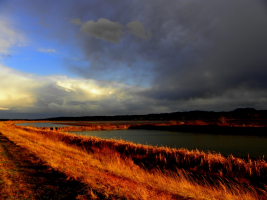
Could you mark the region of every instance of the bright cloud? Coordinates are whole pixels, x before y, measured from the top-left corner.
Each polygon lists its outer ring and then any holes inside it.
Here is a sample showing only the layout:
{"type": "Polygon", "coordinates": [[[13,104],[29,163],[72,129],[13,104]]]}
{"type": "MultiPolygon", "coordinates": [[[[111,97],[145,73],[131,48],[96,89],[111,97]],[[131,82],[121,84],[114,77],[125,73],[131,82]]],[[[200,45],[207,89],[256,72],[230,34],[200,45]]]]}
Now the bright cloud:
{"type": "Polygon", "coordinates": [[[72,85],[73,84],[69,83],[58,81],[57,84],[58,86],[62,87],[65,91],[70,92],[75,90],[72,88],[72,85]]]}
{"type": "Polygon", "coordinates": [[[126,91],[137,92],[143,90],[142,88],[124,85],[113,82],[103,82],[90,79],[69,78],[65,76],[50,76],[40,77],[18,72],[10,68],[0,65],[0,83],[1,87],[0,94],[0,103],[1,107],[0,110],[11,110],[20,112],[43,113],[57,113],[58,115],[62,115],[62,113],[71,113],[76,112],[84,115],[87,113],[93,113],[96,115],[105,111],[120,112],[125,108],[125,104],[131,102],[134,97],[126,91]]]}
{"type": "Polygon", "coordinates": [[[0,110],[9,110],[9,108],[6,108],[0,107],[0,110]]]}
{"type": "Polygon", "coordinates": [[[17,110],[33,106],[36,99],[34,95],[34,89],[39,86],[40,86],[40,83],[22,74],[4,66],[0,65],[0,83],[1,87],[0,94],[0,105],[7,110],[17,110]]]}

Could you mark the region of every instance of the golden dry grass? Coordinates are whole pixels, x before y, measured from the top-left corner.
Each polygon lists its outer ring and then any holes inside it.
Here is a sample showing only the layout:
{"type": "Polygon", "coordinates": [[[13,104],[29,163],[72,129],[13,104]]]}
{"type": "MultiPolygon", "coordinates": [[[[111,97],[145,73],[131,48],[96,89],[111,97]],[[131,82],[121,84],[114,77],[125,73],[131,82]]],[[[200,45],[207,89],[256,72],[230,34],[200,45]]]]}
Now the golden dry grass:
{"type": "Polygon", "coordinates": [[[1,137],[0,139],[1,143],[0,144],[0,189],[1,199],[30,199],[31,196],[33,196],[32,186],[28,183],[25,180],[25,175],[19,171],[19,170],[16,164],[11,160],[7,154],[6,150],[6,146],[2,144],[3,142],[1,137]]]}
{"type": "Polygon", "coordinates": [[[43,131],[34,127],[20,127],[20,129],[34,132],[38,129],[38,133],[44,135],[48,138],[64,142],[68,144],[85,148],[88,151],[95,151],[95,149],[111,149],[120,154],[120,156],[132,159],[136,164],[140,164],[148,169],[153,168],[166,169],[176,171],[177,168],[181,168],[191,172],[197,173],[214,177],[224,177],[247,183],[254,182],[267,182],[267,163],[264,159],[252,160],[248,158],[247,160],[231,156],[225,157],[220,154],[214,153],[206,153],[195,150],[190,151],[186,149],[178,149],[161,147],[157,148],[151,146],[138,144],[117,140],[105,140],[93,137],[77,136],[59,132],[51,132],[49,128],[43,131]]]}
{"type": "MultiPolygon", "coordinates": [[[[19,128],[3,121],[0,125],[0,132],[16,144],[37,156],[49,166],[56,170],[65,174],[68,178],[80,181],[86,186],[83,188],[84,194],[75,196],[78,199],[161,199],[186,199],[190,198],[195,199],[266,199],[266,192],[262,191],[261,197],[255,188],[248,184],[244,187],[241,185],[235,185],[231,182],[227,183],[221,182],[215,186],[211,186],[210,182],[204,180],[196,181],[187,171],[180,169],[175,172],[158,167],[140,167],[135,160],[144,160],[144,155],[151,155],[148,160],[152,161],[151,157],[167,166],[168,159],[175,155],[177,160],[185,160],[185,161],[197,159],[197,154],[201,157],[202,162],[218,160],[218,156],[206,155],[202,153],[190,152],[186,150],[177,150],[165,148],[157,148],[129,143],[123,141],[109,140],[102,140],[97,138],[77,136],[56,131],[42,130],[35,128],[19,128]],[[177,157],[179,151],[184,152],[182,157],[177,157]]],[[[222,161],[227,158],[219,157],[222,161]]]]}

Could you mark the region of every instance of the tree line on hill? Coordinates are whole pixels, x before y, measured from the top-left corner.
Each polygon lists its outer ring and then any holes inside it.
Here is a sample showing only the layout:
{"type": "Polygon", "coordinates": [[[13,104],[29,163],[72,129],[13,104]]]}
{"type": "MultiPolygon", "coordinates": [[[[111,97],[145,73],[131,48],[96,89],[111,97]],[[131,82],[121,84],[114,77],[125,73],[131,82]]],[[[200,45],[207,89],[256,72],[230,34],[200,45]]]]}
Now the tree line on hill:
{"type": "Polygon", "coordinates": [[[70,117],[62,117],[48,118],[45,120],[56,121],[106,121],[139,120],[152,120],[156,121],[171,120],[197,120],[199,119],[204,120],[204,119],[208,120],[212,120],[220,118],[222,116],[228,119],[247,119],[245,120],[254,119],[260,119],[267,118],[267,110],[257,110],[253,108],[239,108],[232,111],[226,112],[203,111],[196,110],[196,111],[183,112],[163,113],[156,114],[138,115],[127,115],[105,116],[92,116],[70,117]]]}

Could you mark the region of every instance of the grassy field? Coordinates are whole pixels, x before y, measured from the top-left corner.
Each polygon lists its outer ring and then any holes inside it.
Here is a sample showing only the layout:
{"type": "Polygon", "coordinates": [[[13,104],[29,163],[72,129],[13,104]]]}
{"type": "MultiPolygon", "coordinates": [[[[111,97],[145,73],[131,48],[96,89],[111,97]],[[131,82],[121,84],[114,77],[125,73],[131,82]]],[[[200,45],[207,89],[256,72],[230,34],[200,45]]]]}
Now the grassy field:
{"type": "Polygon", "coordinates": [[[258,199],[267,199],[266,186],[259,182],[266,182],[267,166],[265,160],[247,161],[238,158],[230,157],[226,158],[217,154],[207,154],[200,152],[181,149],[157,148],[149,146],[114,140],[107,140],[91,137],[78,136],[58,131],[45,130],[31,127],[17,127],[10,122],[0,122],[0,164],[1,168],[0,175],[0,189],[2,199],[182,199],[245,199],[249,200],[258,199]]]}

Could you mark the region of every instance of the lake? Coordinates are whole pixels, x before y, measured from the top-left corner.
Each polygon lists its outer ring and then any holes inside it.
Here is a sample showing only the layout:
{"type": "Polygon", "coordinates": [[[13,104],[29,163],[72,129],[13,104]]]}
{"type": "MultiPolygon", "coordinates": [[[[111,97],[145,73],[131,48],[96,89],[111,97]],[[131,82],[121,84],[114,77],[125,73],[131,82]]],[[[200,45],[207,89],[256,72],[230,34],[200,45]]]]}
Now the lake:
{"type": "Polygon", "coordinates": [[[154,146],[165,146],[173,148],[185,148],[190,150],[194,150],[196,149],[200,150],[220,153],[225,156],[233,154],[235,156],[247,157],[248,156],[257,158],[261,157],[267,153],[267,137],[257,136],[224,135],[216,135],[199,133],[177,132],[158,130],[150,130],[130,129],[128,130],[120,130],[98,131],[89,131],[73,132],[76,134],[81,135],[94,136],[105,139],[121,139],[126,141],[130,141],[135,143],[146,144],[154,146]]]}
{"type": "MultiPolygon", "coordinates": [[[[191,150],[199,149],[200,151],[221,153],[221,154],[225,156],[233,154],[234,156],[247,157],[249,153],[250,157],[258,158],[263,156],[267,154],[267,137],[261,136],[252,136],[230,135],[223,135],[199,133],[193,133],[172,131],[162,130],[153,130],[131,129],[126,130],[119,130],[97,131],[91,131],[69,132],[73,134],[90,136],[94,136],[105,139],[121,139],[126,141],[130,141],[135,143],[146,144],[154,146],[165,146],[173,148],[185,148],[191,150]]],[[[24,126],[29,125],[33,125],[37,127],[55,127],[66,126],[64,125],[58,124],[54,123],[31,123],[15,124],[24,126]]]]}

